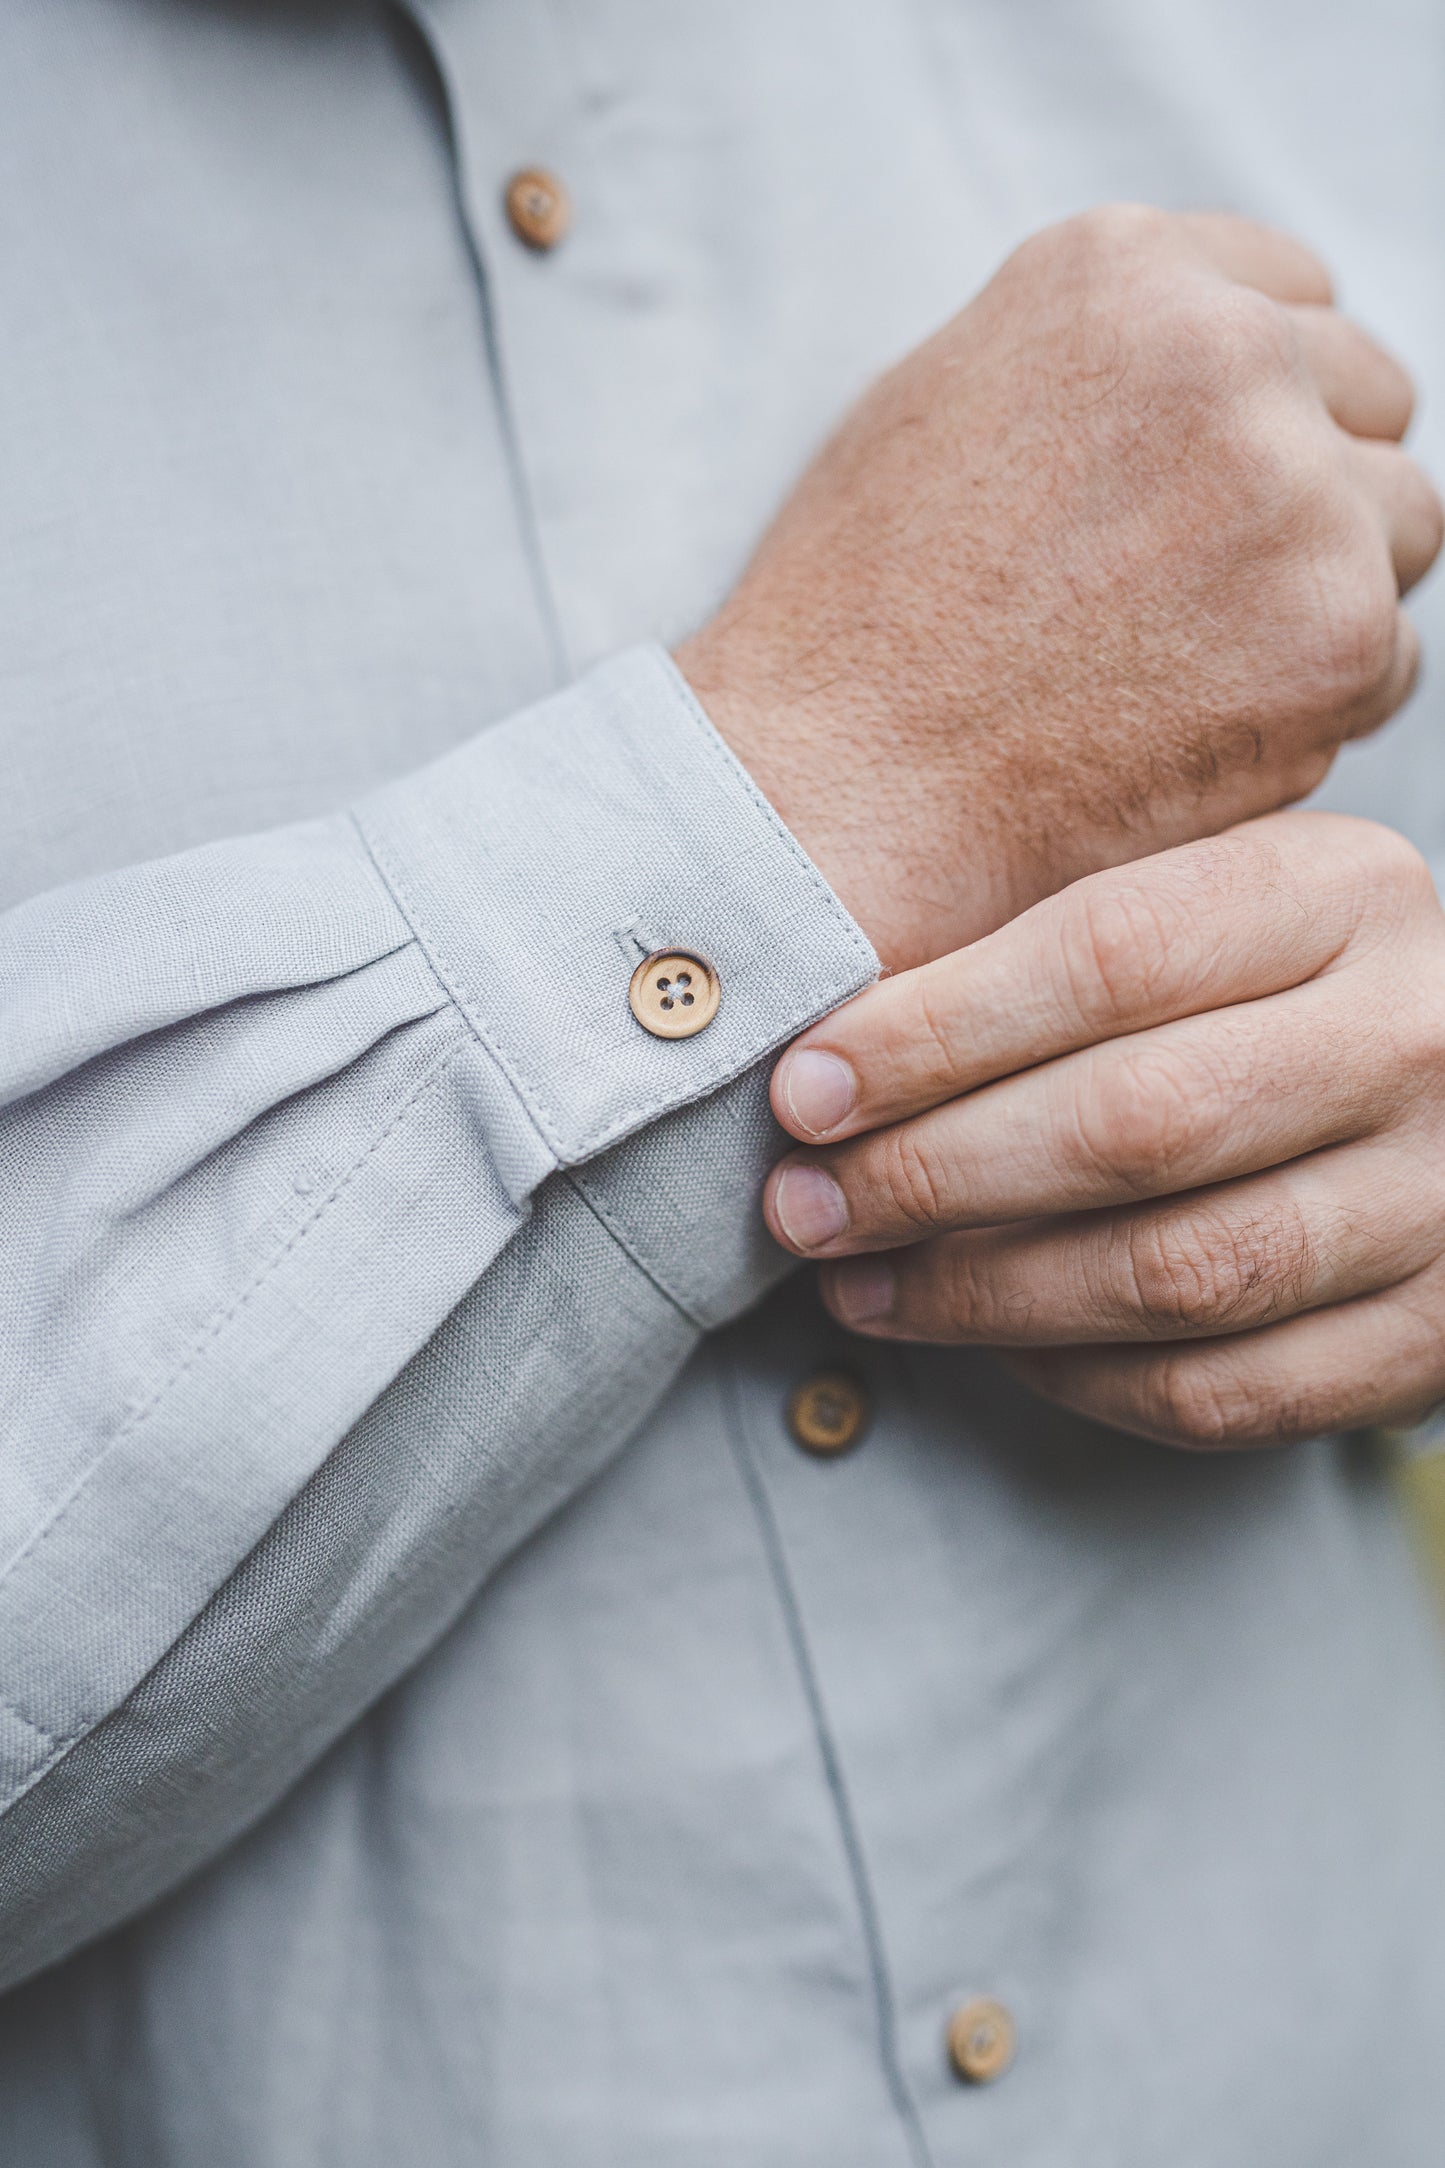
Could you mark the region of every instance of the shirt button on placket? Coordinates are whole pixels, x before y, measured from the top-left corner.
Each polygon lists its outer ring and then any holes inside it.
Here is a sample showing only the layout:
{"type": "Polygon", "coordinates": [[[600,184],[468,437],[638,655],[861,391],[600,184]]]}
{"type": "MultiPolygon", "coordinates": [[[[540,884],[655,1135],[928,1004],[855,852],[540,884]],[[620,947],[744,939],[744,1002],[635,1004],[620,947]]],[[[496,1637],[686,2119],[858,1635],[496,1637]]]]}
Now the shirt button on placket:
{"type": "Polygon", "coordinates": [[[788,1429],[796,1442],[810,1453],[824,1457],[842,1453],[858,1443],[867,1431],[871,1418],[871,1402],[865,1385],[848,1372],[830,1371],[817,1374],[799,1385],[790,1397],[787,1412],[788,1429]]]}
{"type": "Polygon", "coordinates": [[[514,233],[527,247],[540,252],[550,251],[565,237],[571,222],[571,206],[567,190],[559,178],[546,168],[524,168],[512,176],[506,187],[504,201],[508,219],[514,233]]]}
{"type": "Polygon", "coordinates": [[[946,2033],[949,2057],[956,2075],[969,2084],[992,2083],[1005,2072],[1013,2058],[1016,2038],[1013,2020],[1006,2007],[991,1997],[974,1997],[960,2006],[951,2016],[946,2033]]]}

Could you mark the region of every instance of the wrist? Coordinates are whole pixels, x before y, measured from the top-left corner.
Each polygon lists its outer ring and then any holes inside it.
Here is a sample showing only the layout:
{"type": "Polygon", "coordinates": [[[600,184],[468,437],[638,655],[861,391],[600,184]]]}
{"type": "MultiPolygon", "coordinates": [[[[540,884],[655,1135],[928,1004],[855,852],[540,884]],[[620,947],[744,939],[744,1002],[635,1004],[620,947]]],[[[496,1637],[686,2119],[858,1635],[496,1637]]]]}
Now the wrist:
{"type": "Polygon", "coordinates": [[[812,706],[764,687],[718,656],[702,633],[675,650],[673,658],[714,727],[875,948],[886,968],[898,968],[897,948],[908,937],[883,906],[888,889],[874,860],[878,853],[879,835],[859,834],[852,813],[852,765],[842,733],[812,706]]]}
{"type": "Polygon", "coordinates": [[[965,787],[941,788],[931,762],[924,771],[906,729],[884,715],[859,717],[855,704],[831,691],[800,694],[706,628],[676,648],[672,658],[719,734],[869,939],[887,971],[911,968],[977,938],[1015,913],[1032,895],[1015,899],[1008,879],[1002,824],[984,818],[981,776],[967,790],[978,833],[970,836],[956,810],[965,787]]]}

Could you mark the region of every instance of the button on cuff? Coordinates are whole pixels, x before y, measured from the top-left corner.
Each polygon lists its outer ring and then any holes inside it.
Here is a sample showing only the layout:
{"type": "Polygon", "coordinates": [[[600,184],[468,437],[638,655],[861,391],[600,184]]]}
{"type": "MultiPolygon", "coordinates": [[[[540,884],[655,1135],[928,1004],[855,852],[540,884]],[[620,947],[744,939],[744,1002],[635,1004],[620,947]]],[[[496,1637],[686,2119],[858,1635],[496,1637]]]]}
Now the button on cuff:
{"type": "Polygon", "coordinates": [[[877,977],[877,960],[865,938],[703,714],[686,682],[660,648],[627,650],[563,691],[481,733],[445,758],[371,795],[355,813],[379,869],[437,973],[560,1165],[576,1166],[767,1061],[801,1030],[877,977]],[[653,953],[678,963],[646,1026],[628,992],[641,955],[635,928],[673,945],[653,953]],[[688,1031],[662,1035],[654,1023],[685,1017],[688,1031]],[[709,974],[701,999],[693,965],[709,974]]]}
{"type": "Polygon", "coordinates": [[[647,958],[634,972],[629,988],[629,1006],[638,1023],[653,1036],[664,1039],[690,1038],[705,1029],[717,1013],[721,993],[719,977],[706,960],[686,952],[660,951],[647,958]]]}

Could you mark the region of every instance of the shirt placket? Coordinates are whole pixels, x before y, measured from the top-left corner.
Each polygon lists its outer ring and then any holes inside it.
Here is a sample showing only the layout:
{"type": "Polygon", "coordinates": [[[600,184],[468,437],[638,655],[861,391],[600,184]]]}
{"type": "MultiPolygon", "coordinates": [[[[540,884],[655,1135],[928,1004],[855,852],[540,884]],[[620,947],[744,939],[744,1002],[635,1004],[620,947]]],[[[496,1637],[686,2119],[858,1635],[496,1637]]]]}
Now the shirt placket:
{"type": "MultiPolygon", "coordinates": [[[[691,516],[700,496],[688,463],[720,427],[701,418],[730,307],[746,316],[747,279],[719,265],[725,242],[705,204],[709,127],[687,56],[618,36],[614,51],[594,18],[585,44],[545,0],[413,0],[447,97],[460,207],[475,260],[491,365],[541,607],[551,623],[558,674],[567,674],[641,632],[669,638],[723,585],[725,541],[711,545],[691,516]]],[[[900,1882],[887,1855],[897,1827],[847,1684],[868,1618],[840,1613],[831,1566],[861,1537],[859,1495],[891,1479],[867,1442],[873,1422],[899,1419],[888,1382],[790,1310],[782,1340],[746,1328],[733,1342],[740,1446],[756,1477],[755,1506],[770,1524],[783,1605],[796,1613],[798,1658],[816,1705],[823,1762],[853,1868],[862,1931],[870,1947],[880,2058],[910,2158],[928,2168],[989,2137],[1000,2116],[957,2115],[994,2088],[1013,2060],[1016,2016],[985,1950],[959,1950],[956,1979],[898,1978],[895,1953],[910,1937],[889,1915],[923,1897],[926,1863],[900,1882]]],[[[749,248],[748,210],[739,206],[733,248],[749,248]]],[[[757,241],[759,256],[786,252],[777,234],[757,241]]]]}

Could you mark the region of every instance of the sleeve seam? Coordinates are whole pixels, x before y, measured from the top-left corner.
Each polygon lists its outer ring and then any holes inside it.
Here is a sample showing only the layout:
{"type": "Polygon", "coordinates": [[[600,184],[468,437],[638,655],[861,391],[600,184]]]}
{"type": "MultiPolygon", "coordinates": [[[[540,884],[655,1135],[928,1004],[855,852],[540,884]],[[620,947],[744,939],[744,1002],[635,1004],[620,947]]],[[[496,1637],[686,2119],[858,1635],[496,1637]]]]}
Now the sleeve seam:
{"type": "MultiPolygon", "coordinates": [[[[103,1722],[108,1721],[124,1703],[89,1716],[69,1732],[53,1733],[38,1723],[7,1696],[0,1694],[0,1709],[13,1718],[46,1749],[39,1762],[0,1795],[0,1818],[103,1722]]],[[[562,1169],[562,1176],[610,1239],[659,1296],[694,1330],[704,1336],[710,1327],[689,1308],[659,1278],[638,1253],[608,1210],[593,1198],[569,1170],[562,1169]]],[[[172,1644],[173,1648],[190,1630],[195,1621],[189,1621],[172,1644]]]]}
{"type": "Polygon", "coordinates": [[[669,1288],[640,1254],[610,1211],[590,1192],[575,1170],[563,1169],[564,1178],[585,1207],[597,1220],[615,1244],[662,1298],[687,1322],[702,1334],[709,1329],[708,1325],[669,1288]]]}
{"type": "MultiPolygon", "coordinates": [[[[27,1560],[36,1556],[81,1499],[116,1448],[139,1432],[185,1376],[209,1354],[256,1294],[315,1227],[395,1131],[408,1119],[425,1096],[439,1085],[466,1043],[459,1041],[439,1056],[355,1161],[317,1202],[315,1207],[218,1315],[214,1314],[160,1384],[123,1419],[36,1530],[0,1571],[0,1586],[4,1586],[27,1560]]],[[[52,1734],[7,1699],[0,1698],[0,1703],[36,1733],[63,1741],[81,1734],[52,1734]]]]}

